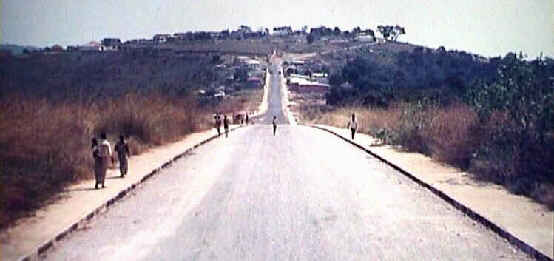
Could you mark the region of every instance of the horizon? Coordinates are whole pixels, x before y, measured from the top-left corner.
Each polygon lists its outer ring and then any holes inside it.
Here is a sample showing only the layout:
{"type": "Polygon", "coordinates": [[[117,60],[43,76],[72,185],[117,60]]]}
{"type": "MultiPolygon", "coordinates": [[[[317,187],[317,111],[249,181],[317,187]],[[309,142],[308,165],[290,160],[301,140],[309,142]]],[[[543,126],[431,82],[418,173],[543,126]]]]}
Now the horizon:
{"type": "Polygon", "coordinates": [[[498,0],[482,2],[473,0],[463,2],[434,0],[421,3],[405,0],[398,0],[392,3],[382,1],[378,2],[353,1],[346,3],[334,0],[322,5],[317,1],[311,0],[270,3],[260,3],[251,0],[238,3],[230,3],[219,0],[206,1],[202,6],[189,1],[167,1],[161,2],[138,0],[96,2],[88,0],[79,1],[57,0],[47,1],[31,0],[26,2],[4,1],[0,7],[1,17],[0,43],[27,46],[45,47],[55,45],[78,45],[111,37],[119,38],[123,41],[132,39],[151,38],[154,34],[194,31],[233,30],[242,25],[248,25],[254,29],[287,26],[298,29],[305,25],[310,28],[322,25],[333,28],[337,26],[342,30],[350,30],[354,27],[370,28],[380,35],[376,29],[378,25],[399,25],[406,28],[406,34],[399,37],[398,41],[433,48],[443,46],[448,50],[464,51],[488,57],[503,56],[508,52],[525,53],[530,59],[540,55],[554,57],[554,15],[550,14],[554,7],[554,2],[547,0],[526,1],[514,0],[498,0]]]}

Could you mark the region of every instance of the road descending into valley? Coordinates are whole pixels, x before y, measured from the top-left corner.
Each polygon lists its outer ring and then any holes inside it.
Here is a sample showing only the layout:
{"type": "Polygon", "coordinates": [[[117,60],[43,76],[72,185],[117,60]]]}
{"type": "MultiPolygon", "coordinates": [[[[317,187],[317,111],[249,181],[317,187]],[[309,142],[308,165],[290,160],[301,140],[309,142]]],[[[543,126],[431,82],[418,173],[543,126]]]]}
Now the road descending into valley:
{"type": "Polygon", "coordinates": [[[398,172],[362,151],[328,133],[308,127],[288,125],[280,90],[282,78],[278,73],[280,63],[276,62],[271,66],[268,112],[258,119],[255,125],[242,128],[230,133],[229,138],[219,138],[202,146],[148,180],[104,213],[94,218],[83,228],[66,237],[41,258],[48,260],[388,260],[524,260],[529,258],[506,241],[466,216],[427,190],[419,186],[398,172]],[[275,137],[270,124],[274,114],[280,123],[275,137]]]}

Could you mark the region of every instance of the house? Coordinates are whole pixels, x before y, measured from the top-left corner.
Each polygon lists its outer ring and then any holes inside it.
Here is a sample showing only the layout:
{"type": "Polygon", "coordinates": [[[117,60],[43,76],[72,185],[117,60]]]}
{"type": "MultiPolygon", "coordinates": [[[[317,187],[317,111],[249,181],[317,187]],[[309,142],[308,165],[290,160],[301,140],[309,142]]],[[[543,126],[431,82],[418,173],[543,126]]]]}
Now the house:
{"type": "Polygon", "coordinates": [[[287,36],[292,34],[293,32],[291,27],[289,26],[284,26],[280,27],[274,27],[273,30],[273,35],[278,36],[287,36]]]}
{"type": "Polygon", "coordinates": [[[76,46],[77,50],[83,52],[97,52],[102,50],[102,48],[101,44],[95,41],[92,41],[84,45],[82,45],[76,46]]]}
{"type": "Polygon", "coordinates": [[[168,42],[168,41],[171,37],[171,35],[169,34],[155,34],[153,38],[153,42],[156,44],[160,44],[168,42]]]}
{"type": "Polygon", "coordinates": [[[64,49],[61,45],[55,44],[57,45],[53,45],[50,49],[51,52],[63,52],[64,50],[64,49]]]}
{"type": "Polygon", "coordinates": [[[253,31],[255,32],[250,32],[244,33],[244,38],[259,38],[257,39],[264,37],[264,32],[262,31],[253,31]]]}
{"type": "Polygon", "coordinates": [[[369,34],[359,34],[359,35],[355,37],[355,41],[362,42],[375,42],[375,40],[376,40],[374,36],[369,34]]]}
{"type": "Polygon", "coordinates": [[[241,25],[238,30],[239,32],[246,33],[252,32],[252,31],[251,27],[243,25],[241,25]]]}
{"type": "Polygon", "coordinates": [[[187,34],[185,33],[174,33],[173,36],[174,39],[180,41],[187,40],[187,34]]]}
{"type": "Polygon", "coordinates": [[[311,28],[310,30],[310,34],[321,36],[333,34],[333,29],[323,26],[322,26],[315,28],[311,28]]]}
{"type": "Polygon", "coordinates": [[[120,49],[122,44],[121,40],[118,38],[103,38],[105,39],[101,40],[101,50],[104,51],[115,51],[120,49]]]}
{"type": "Polygon", "coordinates": [[[289,77],[287,81],[287,84],[290,90],[293,91],[301,93],[325,93],[329,91],[330,87],[330,85],[328,84],[315,81],[311,81],[305,78],[298,75],[294,75],[294,76],[289,77]]]}
{"type": "Polygon", "coordinates": [[[311,78],[318,82],[324,83],[328,83],[328,74],[323,72],[321,73],[312,73],[311,78]]]}
{"type": "Polygon", "coordinates": [[[246,83],[246,87],[249,88],[262,88],[263,86],[263,82],[262,78],[256,77],[249,77],[246,83]]]}

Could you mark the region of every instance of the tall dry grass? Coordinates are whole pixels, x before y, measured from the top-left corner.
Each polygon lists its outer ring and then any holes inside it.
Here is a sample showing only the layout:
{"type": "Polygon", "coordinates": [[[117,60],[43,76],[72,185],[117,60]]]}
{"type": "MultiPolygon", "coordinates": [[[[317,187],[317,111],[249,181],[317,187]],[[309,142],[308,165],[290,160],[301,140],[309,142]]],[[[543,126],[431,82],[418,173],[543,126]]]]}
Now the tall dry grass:
{"type": "Polygon", "coordinates": [[[350,118],[350,114],[355,113],[360,124],[360,131],[381,139],[388,144],[401,145],[404,149],[423,153],[433,158],[471,172],[476,178],[504,185],[512,192],[529,196],[554,209],[554,182],[552,178],[553,160],[554,154],[549,144],[554,144],[554,135],[541,142],[532,138],[532,135],[523,136],[511,129],[512,123],[506,112],[497,111],[483,121],[472,107],[462,103],[455,103],[445,107],[423,106],[406,103],[398,103],[386,108],[371,108],[349,107],[332,109],[328,108],[304,107],[301,111],[303,121],[345,128],[350,118]]]}
{"type": "Polygon", "coordinates": [[[98,136],[100,132],[106,132],[110,140],[115,141],[119,135],[128,135],[132,153],[136,154],[152,146],[174,141],[193,131],[209,128],[211,111],[205,108],[199,108],[193,98],[177,98],[155,93],[145,95],[130,93],[123,96],[81,102],[74,100],[63,102],[53,102],[46,99],[13,95],[0,100],[0,227],[5,226],[15,219],[38,207],[62,189],[68,183],[87,178],[93,178],[90,142],[92,137],[98,136]]]}

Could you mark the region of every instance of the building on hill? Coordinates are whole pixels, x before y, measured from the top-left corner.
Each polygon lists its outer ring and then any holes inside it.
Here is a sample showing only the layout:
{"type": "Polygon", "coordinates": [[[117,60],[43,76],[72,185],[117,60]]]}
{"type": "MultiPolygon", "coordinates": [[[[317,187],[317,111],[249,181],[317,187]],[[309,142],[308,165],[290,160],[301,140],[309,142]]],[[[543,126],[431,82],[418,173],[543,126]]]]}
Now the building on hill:
{"type": "Polygon", "coordinates": [[[121,47],[122,43],[120,39],[118,38],[103,38],[105,39],[101,40],[101,50],[104,51],[112,51],[119,50],[121,47]]]}
{"type": "Polygon", "coordinates": [[[53,45],[50,49],[50,52],[63,52],[64,50],[64,49],[61,45],[55,44],[57,45],[53,45]]]}
{"type": "Polygon", "coordinates": [[[250,77],[247,79],[246,86],[248,88],[262,88],[263,86],[263,79],[259,77],[250,77]]]}
{"type": "Polygon", "coordinates": [[[153,42],[156,44],[162,44],[167,42],[172,38],[170,34],[155,34],[153,38],[153,42]]]}
{"type": "Polygon", "coordinates": [[[362,42],[375,42],[376,40],[376,39],[373,35],[365,34],[360,34],[355,37],[355,41],[362,42]]]}
{"type": "Polygon", "coordinates": [[[173,36],[174,39],[180,41],[187,40],[187,34],[185,33],[174,33],[173,36]]]}
{"type": "Polygon", "coordinates": [[[311,28],[310,33],[311,34],[321,36],[329,35],[333,34],[333,29],[323,26],[322,26],[315,28],[311,28]]]}
{"type": "Polygon", "coordinates": [[[252,32],[252,31],[251,27],[245,25],[241,25],[238,30],[239,32],[246,33],[252,32]]]}
{"type": "Polygon", "coordinates": [[[287,80],[287,84],[290,90],[295,92],[304,93],[318,93],[322,94],[328,92],[330,88],[330,85],[325,83],[315,81],[311,81],[306,78],[306,76],[300,75],[291,75],[287,80]]]}
{"type": "Polygon", "coordinates": [[[77,46],[77,50],[83,52],[97,52],[103,50],[101,49],[101,45],[100,43],[95,41],[92,41],[88,43],[83,45],[77,46]]]}
{"type": "Polygon", "coordinates": [[[292,28],[289,26],[284,26],[280,27],[274,27],[273,30],[273,35],[278,36],[287,36],[292,34],[293,32],[292,28]]]}

